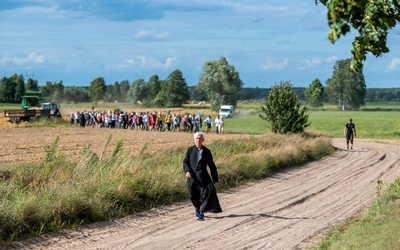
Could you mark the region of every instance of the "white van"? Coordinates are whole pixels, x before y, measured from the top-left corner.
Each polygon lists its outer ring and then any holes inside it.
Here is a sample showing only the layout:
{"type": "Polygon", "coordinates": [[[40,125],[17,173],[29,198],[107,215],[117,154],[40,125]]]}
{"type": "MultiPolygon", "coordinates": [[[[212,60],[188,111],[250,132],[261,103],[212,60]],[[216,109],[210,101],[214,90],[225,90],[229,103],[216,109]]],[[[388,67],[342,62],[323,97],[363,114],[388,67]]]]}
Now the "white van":
{"type": "Polygon", "coordinates": [[[220,109],[219,115],[223,118],[232,118],[234,113],[234,109],[233,105],[222,105],[220,109]]]}

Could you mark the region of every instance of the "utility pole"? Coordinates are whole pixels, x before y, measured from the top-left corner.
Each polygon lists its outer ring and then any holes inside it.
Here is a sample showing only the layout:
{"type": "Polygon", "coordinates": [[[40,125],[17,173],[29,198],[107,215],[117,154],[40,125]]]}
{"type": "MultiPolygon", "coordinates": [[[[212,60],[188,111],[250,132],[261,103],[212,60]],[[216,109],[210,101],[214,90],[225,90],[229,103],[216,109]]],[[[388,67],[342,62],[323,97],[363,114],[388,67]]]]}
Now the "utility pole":
{"type": "Polygon", "coordinates": [[[35,80],[35,73],[34,72],[30,74],[26,73],[25,74],[25,78],[27,79],[32,78],[30,79],[35,80]]]}
{"type": "Polygon", "coordinates": [[[135,76],[136,80],[140,78],[140,79],[144,79],[144,75],[142,74],[135,74],[135,76]]]}

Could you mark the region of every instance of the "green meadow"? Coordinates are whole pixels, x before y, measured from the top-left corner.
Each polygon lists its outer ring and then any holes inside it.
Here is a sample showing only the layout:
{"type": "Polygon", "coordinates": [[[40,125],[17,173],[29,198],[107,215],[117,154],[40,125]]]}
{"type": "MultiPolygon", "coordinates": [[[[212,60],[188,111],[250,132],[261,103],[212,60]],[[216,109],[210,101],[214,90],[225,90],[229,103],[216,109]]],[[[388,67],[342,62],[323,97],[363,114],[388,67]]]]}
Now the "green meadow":
{"type": "Polygon", "coordinates": [[[400,139],[400,133],[399,127],[400,117],[400,110],[396,111],[311,111],[309,117],[310,125],[307,129],[319,131],[331,137],[343,137],[344,127],[351,117],[356,126],[357,134],[357,138],[362,139],[366,138],[379,139],[400,139]]]}
{"type": "MultiPolygon", "coordinates": [[[[343,134],[345,125],[351,117],[356,126],[357,134],[357,139],[400,139],[400,104],[375,104],[373,105],[368,105],[359,111],[347,111],[338,110],[334,107],[326,106],[322,109],[315,110],[311,109],[308,111],[310,124],[305,131],[317,131],[333,138],[345,137],[343,134]]],[[[267,122],[259,118],[261,104],[241,104],[236,110],[235,117],[231,119],[225,119],[225,131],[231,133],[240,133],[261,134],[269,131],[267,122]]]]}

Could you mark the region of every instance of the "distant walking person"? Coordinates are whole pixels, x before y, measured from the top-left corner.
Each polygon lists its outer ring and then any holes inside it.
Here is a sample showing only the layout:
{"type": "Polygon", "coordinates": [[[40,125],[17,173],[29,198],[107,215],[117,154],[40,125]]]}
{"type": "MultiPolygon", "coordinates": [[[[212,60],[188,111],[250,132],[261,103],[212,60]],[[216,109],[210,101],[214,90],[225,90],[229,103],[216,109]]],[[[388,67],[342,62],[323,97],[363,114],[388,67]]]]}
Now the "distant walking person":
{"type": "Polygon", "coordinates": [[[215,117],[215,121],[214,123],[216,127],[216,132],[217,134],[221,134],[221,130],[223,123],[223,121],[221,117],[219,116],[221,115],[217,115],[216,119],[215,117]]]}
{"type": "Polygon", "coordinates": [[[75,121],[75,116],[73,112],[71,112],[70,117],[70,124],[73,125],[74,125],[75,121]]]}
{"type": "Polygon", "coordinates": [[[170,111],[168,111],[165,117],[165,122],[167,127],[166,128],[167,130],[165,131],[169,132],[171,131],[172,117],[170,113],[170,111]]]}
{"type": "Polygon", "coordinates": [[[351,150],[353,150],[353,142],[354,138],[356,135],[356,131],[355,124],[353,123],[351,118],[350,118],[348,123],[345,125],[344,132],[346,138],[347,150],[349,149],[349,142],[351,146],[351,150]]]}
{"type": "Polygon", "coordinates": [[[204,123],[206,124],[206,134],[208,134],[210,132],[212,124],[212,119],[210,115],[205,119],[204,123]]]}
{"type": "Polygon", "coordinates": [[[183,167],[187,180],[187,186],[190,198],[195,209],[195,216],[200,220],[204,219],[204,212],[208,211],[216,213],[222,212],[217,195],[215,185],[218,185],[218,174],[216,166],[213,160],[212,152],[202,144],[204,140],[204,134],[201,132],[195,132],[194,137],[195,145],[188,148],[183,163],[183,167]],[[207,170],[207,165],[211,173],[211,177],[207,170]]]}

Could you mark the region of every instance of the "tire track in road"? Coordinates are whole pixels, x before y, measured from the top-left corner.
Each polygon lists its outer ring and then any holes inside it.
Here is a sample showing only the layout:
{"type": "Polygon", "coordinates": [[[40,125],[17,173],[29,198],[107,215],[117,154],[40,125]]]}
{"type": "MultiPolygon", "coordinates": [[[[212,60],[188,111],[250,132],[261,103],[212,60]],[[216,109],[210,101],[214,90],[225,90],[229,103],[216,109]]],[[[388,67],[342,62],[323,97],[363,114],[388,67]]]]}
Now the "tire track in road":
{"type": "Polygon", "coordinates": [[[187,202],[158,208],[121,219],[88,226],[73,230],[66,230],[16,243],[15,247],[22,249],[186,249],[307,249],[330,227],[345,220],[370,204],[375,197],[377,179],[387,184],[400,177],[400,143],[377,143],[357,140],[353,151],[344,150],[345,142],[341,139],[333,139],[331,143],[338,148],[337,152],[318,161],[309,163],[303,166],[284,170],[269,178],[218,194],[224,211],[219,214],[206,214],[205,221],[197,221],[194,216],[192,206],[187,202]]]}

